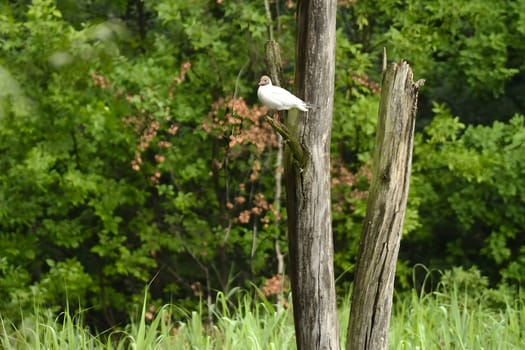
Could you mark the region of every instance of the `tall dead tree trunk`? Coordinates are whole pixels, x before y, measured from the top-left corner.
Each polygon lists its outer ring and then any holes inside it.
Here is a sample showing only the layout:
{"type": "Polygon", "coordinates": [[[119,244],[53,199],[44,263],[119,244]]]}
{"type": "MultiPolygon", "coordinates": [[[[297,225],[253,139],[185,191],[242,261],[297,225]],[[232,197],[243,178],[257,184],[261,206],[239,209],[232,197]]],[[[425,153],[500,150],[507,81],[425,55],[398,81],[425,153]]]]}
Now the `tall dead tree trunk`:
{"type": "Polygon", "coordinates": [[[299,350],[322,349],[339,350],[338,323],[336,306],[333,264],[333,247],[331,223],[330,190],[330,143],[334,85],[336,0],[303,0],[298,3],[297,17],[296,76],[296,94],[308,103],[317,106],[306,113],[289,113],[286,124],[294,142],[289,142],[286,170],[286,181],[289,251],[290,259],[293,305],[297,347],[299,350]]]}
{"type": "MultiPolygon", "coordinates": [[[[346,350],[380,350],[387,349],[387,342],[392,303],[395,270],[407,200],[411,167],[414,130],[418,91],[423,81],[413,82],[413,74],[407,62],[393,63],[383,75],[374,158],[373,174],[364,226],[360,243],[353,292],[346,350]]],[[[384,57],[384,70],[386,67],[386,57],[384,57]]]]}

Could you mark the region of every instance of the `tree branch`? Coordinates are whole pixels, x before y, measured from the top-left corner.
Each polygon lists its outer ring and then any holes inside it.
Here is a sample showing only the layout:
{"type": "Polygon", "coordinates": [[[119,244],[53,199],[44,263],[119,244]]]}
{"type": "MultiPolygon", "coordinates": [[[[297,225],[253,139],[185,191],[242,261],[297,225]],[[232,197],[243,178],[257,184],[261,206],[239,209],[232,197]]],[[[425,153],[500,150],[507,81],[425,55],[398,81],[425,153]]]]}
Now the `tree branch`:
{"type": "Polygon", "coordinates": [[[305,157],[305,152],[303,148],[299,143],[295,137],[293,137],[285,125],[275,121],[273,118],[268,115],[264,116],[273,129],[281,135],[283,139],[288,145],[292,153],[293,157],[297,163],[301,172],[306,165],[307,161],[307,157],[305,157]]]}

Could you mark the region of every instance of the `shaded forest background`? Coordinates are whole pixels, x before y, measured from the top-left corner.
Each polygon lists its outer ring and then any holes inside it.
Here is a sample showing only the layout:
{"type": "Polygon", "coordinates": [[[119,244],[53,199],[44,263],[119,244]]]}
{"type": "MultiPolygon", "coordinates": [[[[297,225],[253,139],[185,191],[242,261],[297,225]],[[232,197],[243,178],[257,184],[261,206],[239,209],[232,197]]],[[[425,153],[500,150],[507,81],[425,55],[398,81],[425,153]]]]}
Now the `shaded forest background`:
{"type": "MultiPolygon", "coordinates": [[[[143,288],[151,281],[150,292],[153,302],[191,306],[215,293],[254,284],[270,297],[278,291],[276,245],[286,255],[286,215],[283,203],[275,203],[277,137],[263,118],[266,111],[256,100],[256,83],[265,70],[266,18],[263,1],[196,0],[36,1],[2,1],[0,15],[0,295],[0,313],[14,318],[37,301],[57,311],[67,302],[89,308],[99,326],[114,325],[127,317],[132,304],[143,299],[143,288]]],[[[344,293],[351,282],[366,200],[378,107],[382,49],[386,46],[390,60],[408,59],[417,78],[427,79],[420,97],[411,189],[398,267],[397,288],[417,287],[418,279],[411,278],[414,264],[422,263],[432,269],[475,266],[495,286],[516,286],[525,274],[525,157],[522,150],[525,140],[525,1],[481,0],[340,1],[338,11],[336,89],[332,143],[332,197],[337,287],[344,293]]],[[[295,36],[294,1],[271,1],[274,30],[281,45],[286,77],[293,77],[295,36]]]]}

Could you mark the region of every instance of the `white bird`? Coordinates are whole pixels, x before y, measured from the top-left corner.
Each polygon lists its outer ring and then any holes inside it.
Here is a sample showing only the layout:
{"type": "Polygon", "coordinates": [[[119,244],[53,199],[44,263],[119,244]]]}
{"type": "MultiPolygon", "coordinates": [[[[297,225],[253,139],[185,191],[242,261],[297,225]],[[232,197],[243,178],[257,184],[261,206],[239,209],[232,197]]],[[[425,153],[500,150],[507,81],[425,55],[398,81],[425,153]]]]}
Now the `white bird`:
{"type": "Polygon", "coordinates": [[[295,108],[304,112],[307,112],[310,106],[300,99],[288,91],[280,87],[272,85],[271,79],[268,76],[264,75],[260,78],[257,94],[260,101],[265,105],[271,109],[278,110],[288,110],[292,108],[295,108]]]}

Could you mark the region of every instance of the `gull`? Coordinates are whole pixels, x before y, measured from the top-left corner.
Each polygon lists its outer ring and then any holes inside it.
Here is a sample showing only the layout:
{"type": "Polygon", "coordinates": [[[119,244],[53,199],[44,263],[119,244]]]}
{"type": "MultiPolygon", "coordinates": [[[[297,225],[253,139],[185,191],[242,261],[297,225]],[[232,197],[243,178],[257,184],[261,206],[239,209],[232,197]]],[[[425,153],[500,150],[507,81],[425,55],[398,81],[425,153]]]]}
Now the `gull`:
{"type": "Polygon", "coordinates": [[[287,110],[295,108],[306,113],[311,106],[306,103],[288,91],[280,87],[272,85],[271,79],[268,76],[264,75],[260,79],[257,94],[260,101],[265,105],[271,109],[278,110],[287,110]]]}

